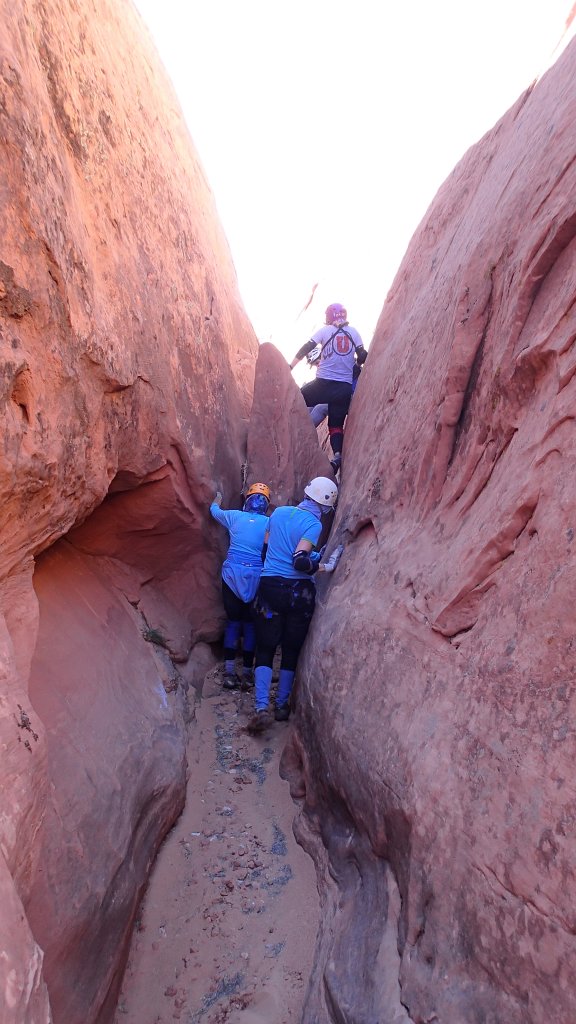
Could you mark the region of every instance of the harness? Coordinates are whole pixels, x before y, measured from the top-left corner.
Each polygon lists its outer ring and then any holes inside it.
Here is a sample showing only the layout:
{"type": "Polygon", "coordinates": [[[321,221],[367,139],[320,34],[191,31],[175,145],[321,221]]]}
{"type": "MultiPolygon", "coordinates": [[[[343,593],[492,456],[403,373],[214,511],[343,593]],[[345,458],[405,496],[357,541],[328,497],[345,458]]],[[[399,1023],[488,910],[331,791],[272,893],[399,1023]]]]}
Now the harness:
{"type": "Polygon", "coordinates": [[[328,340],[324,344],[321,349],[317,362],[322,360],[323,354],[325,350],[334,340],[339,334],[345,334],[351,343],[354,351],[358,348],[350,333],[346,331],[344,327],[338,327],[328,340]]]}

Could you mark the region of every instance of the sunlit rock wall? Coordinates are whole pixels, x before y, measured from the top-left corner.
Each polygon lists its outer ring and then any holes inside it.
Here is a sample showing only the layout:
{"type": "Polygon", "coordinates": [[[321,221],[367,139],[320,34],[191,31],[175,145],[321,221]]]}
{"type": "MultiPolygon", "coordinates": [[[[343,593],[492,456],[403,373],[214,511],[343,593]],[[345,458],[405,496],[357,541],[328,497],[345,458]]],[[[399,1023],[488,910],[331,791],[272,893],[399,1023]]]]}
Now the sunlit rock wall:
{"type": "Polygon", "coordinates": [[[126,0],[0,0],[0,327],[2,430],[0,453],[0,738],[3,753],[0,826],[1,920],[0,996],[3,1024],[49,1021],[49,995],[56,1024],[84,1024],[109,1018],[130,926],[154,851],[182,804],[185,771],[183,678],[194,677],[194,644],[217,638],[223,620],[217,575],[225,541],[206,513],[216,487],[236,495],[242,478],[257,345],[239,300],[235,275],[211,195],[173,94],[138,15],[126,0]]]}
{"type": "Polygon", "coordinates": [[[320,449],[317,435],[308,411],[292,376],[287,361],[272,343],[260,345],[256,368],[253,403],[248,434],[246,478],[248,483],[260,480],[270,485],[272,505],[296,504],[302,499],[304,486],[312,477],[320,475],[332,478],[333,474],[327,454],[320,449]]]}
{"type": "Polygon", "coordinates": [[[573,42],[554,66],[460,162],[437,196],[411,243],[384,307],[347,426],[341,498],[334,533],[348,544],[333,582],[325,584],[301,667],[297,733],[284,763],[302,807],[298,832],[318,861],[324,908],[305,1022],[441,1022],[445,1024],[572,1024],[576,1018],[576,804],[572,774],[576,757],[576,700],[574,604],[576,577],[576,46],[573,42]]]}

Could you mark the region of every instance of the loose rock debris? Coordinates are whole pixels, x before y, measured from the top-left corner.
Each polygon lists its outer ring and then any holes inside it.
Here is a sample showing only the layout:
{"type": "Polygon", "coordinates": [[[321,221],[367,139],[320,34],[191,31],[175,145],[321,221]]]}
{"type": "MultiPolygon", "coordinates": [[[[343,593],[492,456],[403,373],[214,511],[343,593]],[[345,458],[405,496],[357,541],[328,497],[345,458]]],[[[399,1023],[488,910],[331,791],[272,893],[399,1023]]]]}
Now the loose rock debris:
{"type": "Polygon", "coordinates": [[[188,1024],[294,1024],[300,1019],[318,923],[318,899],[312,862],[294,842],[291,825],[295,811],[287,786],[278,776],[278,761],[291,724],[277,723],[264,736],[252,737],[244,729],[253,709],[253,695],[219,691],[219,670],[211,672],[209,696],[202,701],[190,734],[188,799],[185,810],[161,849],[137,925],[114,1024],[167,1024],[179,1020],[188,1024]]]}

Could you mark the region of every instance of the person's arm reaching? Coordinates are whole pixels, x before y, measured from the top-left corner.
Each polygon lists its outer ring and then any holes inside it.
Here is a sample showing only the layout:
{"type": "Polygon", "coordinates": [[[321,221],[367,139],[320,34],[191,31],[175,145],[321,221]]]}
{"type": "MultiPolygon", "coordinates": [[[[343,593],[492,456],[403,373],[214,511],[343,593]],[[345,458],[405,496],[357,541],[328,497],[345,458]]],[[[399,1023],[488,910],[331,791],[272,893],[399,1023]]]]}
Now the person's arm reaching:
{"type": "Polygon", "coordinates": [[[317,342],[310,340],[303,345],[298,351],[290,364],[290,368],[291,370],[310,352],[315,348],[317,342]]]}
{"type": "Polygon", "coordinates": [[[223,498],[222,493],[218,491],[215,496],[209,508],[210,513],[213,518],[222,525],[229,529],[231,517],[235,513],[224,510],[220,508],[223,498]]]}
{"type": "Polygon", "coordinates": [[[324,562],[320,562],[319,567],[319,571],[327,572],[330,573],[334,571],[340,559],[344,549],[344,545],[341,544],[336,547],[329,559],[324,562]]]}

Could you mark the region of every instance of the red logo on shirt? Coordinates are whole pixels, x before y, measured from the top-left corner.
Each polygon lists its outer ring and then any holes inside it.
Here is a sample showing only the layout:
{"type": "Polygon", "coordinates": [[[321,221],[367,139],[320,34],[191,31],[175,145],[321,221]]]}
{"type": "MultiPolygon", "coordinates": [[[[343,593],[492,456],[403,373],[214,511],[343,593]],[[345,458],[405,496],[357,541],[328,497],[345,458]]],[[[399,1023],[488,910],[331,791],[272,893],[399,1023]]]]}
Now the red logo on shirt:
{"type": "Polygon", "coordinates": [[[352,344],[347,334],[339,334],[336,336],[335,343],[336,350],[340,355],[345,355],[349,353],[351,349],[352,344]]]}

